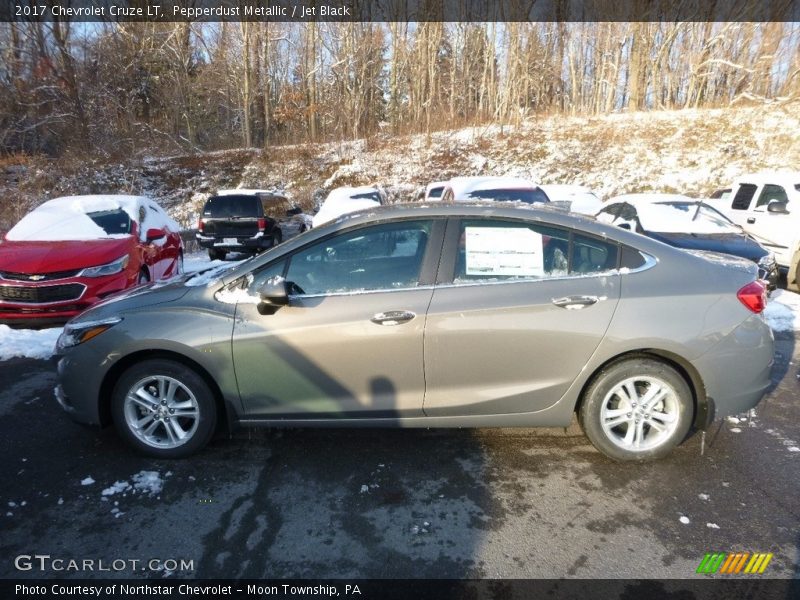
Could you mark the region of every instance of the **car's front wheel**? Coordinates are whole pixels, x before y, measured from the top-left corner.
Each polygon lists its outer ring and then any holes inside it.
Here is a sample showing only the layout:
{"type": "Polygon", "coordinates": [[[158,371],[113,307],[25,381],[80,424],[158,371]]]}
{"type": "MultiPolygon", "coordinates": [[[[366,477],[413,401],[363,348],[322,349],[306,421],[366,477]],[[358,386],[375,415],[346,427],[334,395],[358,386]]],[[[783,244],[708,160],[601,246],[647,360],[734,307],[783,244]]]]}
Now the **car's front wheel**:
{"type": "Polygon", "coordinates": [[[615,460],[649,460],[664,457],[686,437],[692,422],[694,405],[691,390],[682,376],[671,366],[658,360],[649,358],[632,358],[611,364],[600,372],[585,392],[579,413],[579,419],[584,432],[597,449],[615,460]]]}
{"type": "Polygon", "coordinates": [[[121,375],[113,393],[111,408],[114,422],[121,436],[131,445],[142,453],[159,458],[181,458],[192,454],[207,444],[215,431],[217,415],[214,395],[206,382],[196,371],[180,363],[169,360],[146,360],[131,367],[121,375]]]}

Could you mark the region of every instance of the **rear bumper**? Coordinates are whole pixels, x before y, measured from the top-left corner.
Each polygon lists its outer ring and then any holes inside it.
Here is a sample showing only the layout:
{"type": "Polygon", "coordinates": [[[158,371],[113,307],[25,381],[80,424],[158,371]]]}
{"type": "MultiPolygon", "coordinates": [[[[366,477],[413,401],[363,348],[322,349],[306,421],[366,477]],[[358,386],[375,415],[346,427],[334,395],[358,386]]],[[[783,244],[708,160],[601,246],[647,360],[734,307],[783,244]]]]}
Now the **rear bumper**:
{"type": "Polygon", "coordinates": [[[771,383],[771,371],[774,359],[774,344],[771,330],[760,315],[753,315],[721,340],[713,349],[694,361],[693,364],[701,375],[705,384],[707,396],[714,399],[716,417],[724,417],[745,412],[754,407],[760,402],[771,383]]]}
{"type": "Polygon", "coordinates": [[[238,251],[242,250],[249,251],[257,251],[269,249],[275,244],[275,240],[272,234],[265,233],[254,237],[238,238],[226,238],[222,236],[206,236],[199,234],[196,235],[197,242],[202,248],[209,249],[217,249],[231,251],[238,251]],[[226,242],[226,239],[236,239],[236,243],[230,242],[226,242]]]}

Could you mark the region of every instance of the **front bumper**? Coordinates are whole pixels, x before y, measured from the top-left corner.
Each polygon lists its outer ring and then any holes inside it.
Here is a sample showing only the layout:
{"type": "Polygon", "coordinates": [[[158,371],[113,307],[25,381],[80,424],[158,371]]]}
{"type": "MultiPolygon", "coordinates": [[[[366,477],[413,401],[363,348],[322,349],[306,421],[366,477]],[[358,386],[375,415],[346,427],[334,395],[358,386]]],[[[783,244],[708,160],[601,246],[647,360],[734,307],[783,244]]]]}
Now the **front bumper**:
{"type": "Polygon", "coordinates": [[[97,400],[104,372],[97,368],[98,362],[92,353],[80,352],[71,349],[64,355],[54,356],[53,360],[57,366],[58,383],[55,389],[55,396],[58,403],[71,419],[82,424],[95,425],[102,425],[104,420],[101,416],[99,404],[97,400]]]}
{"type": "Polygon", "coordinates": [[[58,325],[66,322],[101,300],[134,285],[136,281],[136,276],[124,271],[117,274],[97,278],[75,277],[38,283],[37,282],[4,280],[0,283],[0,323],[14,327],[38,327],[58,325]]]}

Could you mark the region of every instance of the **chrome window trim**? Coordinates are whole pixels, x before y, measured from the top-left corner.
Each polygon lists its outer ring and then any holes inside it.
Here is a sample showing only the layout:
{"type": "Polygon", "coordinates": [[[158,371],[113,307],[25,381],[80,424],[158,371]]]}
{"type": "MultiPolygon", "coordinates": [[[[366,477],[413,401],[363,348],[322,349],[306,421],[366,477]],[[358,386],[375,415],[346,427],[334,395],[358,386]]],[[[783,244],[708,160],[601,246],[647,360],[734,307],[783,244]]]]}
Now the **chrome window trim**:
{"type": "Polygon", "coordinates": [[[657,258],[638,249],[632,248],[644,258],[644,264],[634,269],[616,269],[595,273],[531,279],[523,279],[492,281],[480,281],[461,283],[449,283],[414,287],[394,288],[386,288],[382,289],[310,294],[290,294],[289,298],[299,299],[373,294],[380,293],[439,289],[459,287],[472,287],[480,285],[495,285],[529,283],[547,282],[565,280],[573,280],[620,275],[628,275],[643,272],[659,264],[657,258]]]}
{"type": "Polygon", "coordinates": [[[386,288],[371,290],[357,290],[345,292],[318,293],[314,294],[290,294],[289,298],[297,299],[314,298],[326,297],[347,296],[372,294],[376,293],[399,292],[404,292],[422,290],[432,290],[436,287],[440,287],[442,286],[427,285],[425,286],[394,288],[386,288]]]}

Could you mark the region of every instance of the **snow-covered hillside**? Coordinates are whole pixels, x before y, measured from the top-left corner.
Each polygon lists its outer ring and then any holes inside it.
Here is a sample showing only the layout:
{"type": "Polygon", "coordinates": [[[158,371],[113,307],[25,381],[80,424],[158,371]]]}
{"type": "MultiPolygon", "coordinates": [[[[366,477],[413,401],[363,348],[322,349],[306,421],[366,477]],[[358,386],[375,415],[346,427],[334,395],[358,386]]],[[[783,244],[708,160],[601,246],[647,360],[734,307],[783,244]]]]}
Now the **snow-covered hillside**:
{"type": "Polygon", "coordinates": [[[383,184],[393,201],[410,201],[428,182],[458,175],[504,174],[528,177],[540,183],[578,183],[588,185],[605,197],[625,192],[664,191],[704,195],[745,172],[769,169],[796,168],[800,165],[800,106],[793,104],[712,109],[611,114],[593,117],[536,117],[517,127],[494,125],[417,135],[395,137],[385,134],[372,139],[347,142],[274,147],[267,150],[243,149],[170,157],[150,157],[145,149],[125,164],[106,164],[99,160],[48,161],[26,158],[21,165],[8,164],[0,173],[0,191],[5,202],[0,206],[0,231],[6,230],[31,207],[57,195],[114,192],[150,194],[186,227],[192,226],[205,198],[219,188],[242,187],[272,188],[283,191],[308,211],[327,190],[340,185],[383,184]]]}

